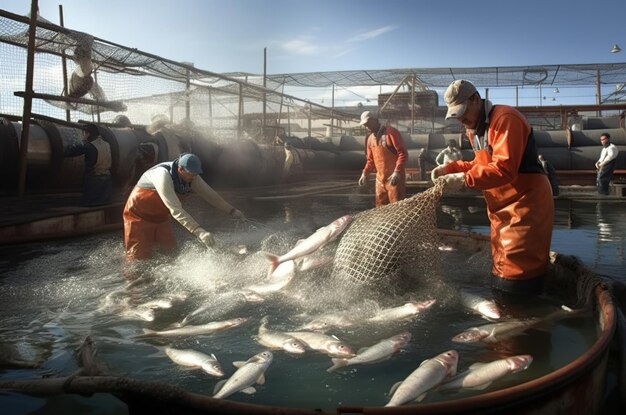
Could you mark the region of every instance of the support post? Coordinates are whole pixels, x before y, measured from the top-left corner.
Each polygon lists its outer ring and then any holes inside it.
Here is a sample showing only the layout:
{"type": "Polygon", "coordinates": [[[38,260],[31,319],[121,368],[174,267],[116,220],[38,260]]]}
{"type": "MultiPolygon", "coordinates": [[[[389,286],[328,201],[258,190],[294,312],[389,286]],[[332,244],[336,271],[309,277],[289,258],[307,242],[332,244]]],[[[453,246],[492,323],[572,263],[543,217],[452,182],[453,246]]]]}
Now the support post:
{"type": "MultiPolygon", "coordinates": [[[[61,53],[62,65],[63,80],[64,90],[64,95],[68,97],[69,90],[67,70],[67,65],[65,52],[64,49],[61,53]]],[[[64,23],[63,6],[59,4],[59,16],[60,26],[64,28],[64,23]]],[[[71,121],[71,114],[69,109],[66,109],[66,121],[69,122],[71,121]]]]}
{"type": "Polygon", "coordinates": [[[22,121],[22,133],[20,142],[19,161],[18,192],[18,197],[23,197],[25,193],[25,183],[27,166],[27,157],[31,114],[32,110],[33,81],[34,73],[35,40],[36,32],[36,21],[38,13],[38,0],[32,0],[31,4],[28,47],[26,75],[24,103],[22,121]]]}

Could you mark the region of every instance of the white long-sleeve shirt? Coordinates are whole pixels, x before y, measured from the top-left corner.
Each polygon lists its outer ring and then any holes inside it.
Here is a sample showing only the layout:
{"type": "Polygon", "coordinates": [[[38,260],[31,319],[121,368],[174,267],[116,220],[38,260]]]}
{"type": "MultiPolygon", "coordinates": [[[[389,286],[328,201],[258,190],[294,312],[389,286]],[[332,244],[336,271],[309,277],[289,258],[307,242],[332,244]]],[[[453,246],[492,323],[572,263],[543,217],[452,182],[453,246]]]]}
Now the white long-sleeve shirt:
{"type": "MultiPolygon", "coordinates": [[[[176,220],[190,232],[193,233],[201,226],[193,218],[183,207],[180,200],[176,194],[170,173],[164,168],[157,167],[147,170],[140,179],[137,185],[140,187],[156,190],[164,204],[169,210],[173,218],[176,220]]],[[[217,209],[229,214],[234,208],[227,202],[216,192],[199,176],[195,176],[191,182],[191,188],[192,192],[198,195],[208,203],[217,209]]]]}
{"type": "Polygon", "coordinates": [[[597,162],[597,166],[600,168],[604,167],[607,164],[618,156],[619,151],[614,144],[609,144],[608,146],[603,148],[601,152],[600,156],[597,162]]]}

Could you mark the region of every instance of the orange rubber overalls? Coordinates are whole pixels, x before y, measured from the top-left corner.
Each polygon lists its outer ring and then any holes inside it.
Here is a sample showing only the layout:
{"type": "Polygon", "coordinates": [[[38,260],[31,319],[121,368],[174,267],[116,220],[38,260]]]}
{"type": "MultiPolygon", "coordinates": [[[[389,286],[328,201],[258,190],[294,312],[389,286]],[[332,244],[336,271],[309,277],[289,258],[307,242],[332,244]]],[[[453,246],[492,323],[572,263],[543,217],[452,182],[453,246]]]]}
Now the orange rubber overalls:
{"type": "Polygon", "coordinates": [[[160,245],[162,249],[168,252],[175,251],[177,244],[174,236],[170,211],[165,205],[156,190],[140,188],[136,186],[127,200],[123,214],[124,224],[124,243],[127,260],[150,258],[154,243],[160,245]]]}
{"type": "Polygon", "coordinates": [[[397,129],[389,126],[382,126],[377,133],[372,133],[368,136],[366,144],[366,164],[362,173],[366,175],[376,169],[375,202],[376,207],[396,202],[405,198],[406,192],[406,176],[404,167],[407,157],[406,149],[401,135],[397,129]],[[395,186],[387,181],[394,171],[399,173],[399,181],[395,186]]]}
{"type": "Polygon", "coordinates": [[[497,278],[504,279],[506,283],[532,279],[543,275],[549,263],[549,253],[553,223],[554,205],[550,184],[546,175],[539,170],[535,171],[533,163],[537,158],[534,139],[527,150],[531,128],[522,114],[512,107],[498,105],[493,107],[487,121],[487,140],[469,133],[468,136],[475,152],[475,159],[469,162],[457,161],[450,163],[444,167],[444,174],[465,172],[465,182],[467,187],[482,190],[486,201],[491,227],[491,249],[493,260],[492,274],[497,278]]]}

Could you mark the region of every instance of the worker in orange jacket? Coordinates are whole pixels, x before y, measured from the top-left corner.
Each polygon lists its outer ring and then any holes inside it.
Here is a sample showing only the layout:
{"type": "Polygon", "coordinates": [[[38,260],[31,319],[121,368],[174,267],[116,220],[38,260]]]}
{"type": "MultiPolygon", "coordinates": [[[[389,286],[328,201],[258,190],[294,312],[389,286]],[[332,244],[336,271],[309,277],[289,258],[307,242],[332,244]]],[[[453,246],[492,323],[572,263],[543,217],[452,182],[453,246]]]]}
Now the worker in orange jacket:
{"type": "Polygon", "coordinates": [[[369,172],[376,170],[375,203],[376,207],[396,202],[405,198],[406,192],[406,177],[404,165],[407,159],[407,152],[401,135],[398,130],[390,126],[381,125],[376,115],[368,110],[361,114],[360,125],[365,126],[369,133],[366,139],[366,163],[358,182],[358,186],[364,186],[369,172]]]}
{"type": "Polygon", "coordinates": [[[456,80],[447,88],[444,98],[448,107],[446,119],[456,118],[464,127],[476,156],[471,162],[457,161],[435,168],[431,174],[432,180],[445,180],[444,192],[459,190],[465,187],[482,190],[487,206],[491,227],[491,249],[493,261],[492,276],[492,288],[511,293],[536,293],[542,290],[544,273],[548,265],[553,223],[554,207],[550,183],[537,159],[537,151],[532,129],[523,115],[513,107],[502,105],[493,105],[489,100],[482,100],[474,85],[467,80],[456,80]]]}

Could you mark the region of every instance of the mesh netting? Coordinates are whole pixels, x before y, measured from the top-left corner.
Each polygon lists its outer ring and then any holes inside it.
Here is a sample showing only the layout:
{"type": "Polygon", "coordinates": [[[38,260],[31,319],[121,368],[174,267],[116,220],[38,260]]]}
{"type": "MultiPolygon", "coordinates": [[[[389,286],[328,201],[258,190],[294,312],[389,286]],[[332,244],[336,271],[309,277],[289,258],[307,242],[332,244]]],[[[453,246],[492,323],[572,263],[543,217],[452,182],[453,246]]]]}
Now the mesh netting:
{"type": "Polygon", "coordinates": [[[434,272],[441,275],[442,265],[439,249],[439,238],[436,225],[436,208],[442,196],[443,190],[443,181],[437,181],[434,186],[423,192],[398,202],[362,212],[354,216],[352,222],[341,238],[335,255],[333,277],[341,282],[359,286],[378,286],[377,282],[384,280],[386,286],[406,286],[416,282],[416,278],[434,272]]]}

